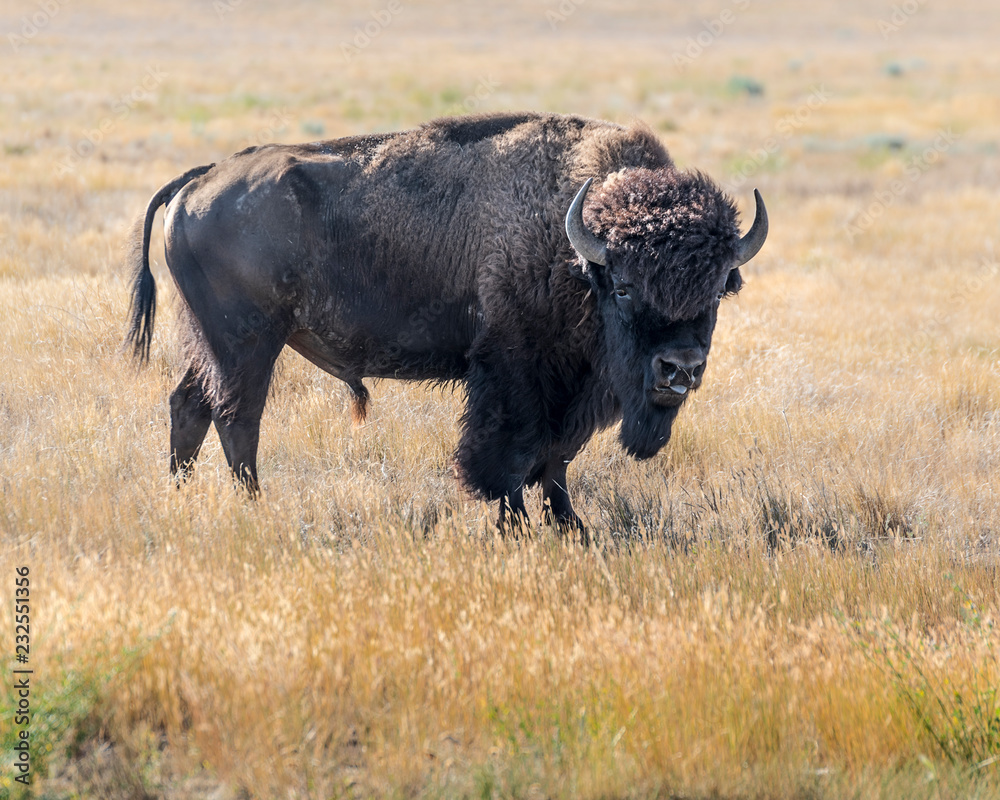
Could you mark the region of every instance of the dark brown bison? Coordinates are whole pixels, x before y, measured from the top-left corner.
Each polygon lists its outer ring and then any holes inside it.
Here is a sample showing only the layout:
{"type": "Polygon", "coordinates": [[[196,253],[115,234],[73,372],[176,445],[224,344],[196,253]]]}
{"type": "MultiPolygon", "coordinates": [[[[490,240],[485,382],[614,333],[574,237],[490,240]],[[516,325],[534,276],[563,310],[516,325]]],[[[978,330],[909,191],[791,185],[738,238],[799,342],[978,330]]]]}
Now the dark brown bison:
{"type": "Polygon", "coordinates": [[[500,501],[500,524],[524,513],[523,490],[540,482],[547,513],[561,524],[580,525],[566,487],[566,467],[595,432],[621,420],[620,440],[627,453],[644,460],[664,447],[681,404],[702,381],[720,301],[741,288],[740,266],[759,252],[767,233],[767,214],[757,193],[754,225],[741,239],[735,205],[703,174],[678,170],[651,131],[572,116],[507,114],[435,120],[414,130],[307,144],[251,147],[215,165],[193,169],[156,191],[133,237],[134,290],[128,341],[141,358],[148,355],[155,309],[155,286],[147,259],[154,212],[164,203],[166,261],[183,300],[188,368],[171,396],[170,470],[177,475],[190,468],[213,421],[234,475],[256,493],[259,426],[276,358],[286,345],[349,385],[355,418],[363,420],[368,400],[364,377],[462,382],[468,395],[455,462],[464,487],[480,497],[500,501]]]}

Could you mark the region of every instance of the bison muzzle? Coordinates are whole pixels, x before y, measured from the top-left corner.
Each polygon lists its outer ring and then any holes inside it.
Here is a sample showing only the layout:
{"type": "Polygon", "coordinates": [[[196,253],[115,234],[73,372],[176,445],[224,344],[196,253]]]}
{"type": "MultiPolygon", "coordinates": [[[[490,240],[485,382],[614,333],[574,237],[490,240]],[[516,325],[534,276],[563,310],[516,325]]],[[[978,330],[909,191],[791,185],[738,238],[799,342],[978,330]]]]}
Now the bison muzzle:
{"type": "Polygon", "coordinates": [[[182,299],[186,371],[171,396],[170,470],[180,477],[190,469],[212,422],[235,477],[256,494],[259,427],[277,355],[287,345],[350,387],[355,419],[364,419],[368,397],[364,377],[463,383],[467,396],[455,464],[464,487],[481,498],[500,501],[500,526],[526,517],[522,490],[540,483],[547,517],[561,524],[582,527],[567,492],[566,467],[595,432],[621,420],[620,443],[635,458],[651,458],[666,444],[679,408],[702,382],[720,301],[741,288],[740,267],[759,251],[767,234],[767,214],[758,192],[753,227],[741,238],[734,203],[704,174],[679,170],[650,130],[572,116],[508,114],[440,119],[413,130],[306,144],[250,147],[215,165],[194,168],[156,191],[133,236],[134,289],[128,341],[140,358],[148,357],[155,311],[155,286],[147,259],[154,214],[164,204],[166,260],[182,299]]]}

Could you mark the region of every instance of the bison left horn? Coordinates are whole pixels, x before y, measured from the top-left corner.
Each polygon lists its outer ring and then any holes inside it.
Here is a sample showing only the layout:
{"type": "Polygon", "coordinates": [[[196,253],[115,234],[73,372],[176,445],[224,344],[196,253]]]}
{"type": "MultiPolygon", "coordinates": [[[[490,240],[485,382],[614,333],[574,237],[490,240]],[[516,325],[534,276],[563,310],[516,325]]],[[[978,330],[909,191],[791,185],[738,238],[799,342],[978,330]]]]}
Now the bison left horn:
{"type": "Polygon", "coordinates": [[[754,189],[756,207],[754,221],[749,231],[739,241],[736,267],[746,263],[757,254],[765,242],[768,231],[768,219],[765,206],[759,191],[754,189]]]}
{"type": "Polygon", "coordinates": [[[576,195],[566,215],[565,226],[569,240],[574,249],[588,261],[601,266],[606,266],[607,256],[607,246],[605,242],[589,230],[584,223],[582,214],[584,201],[590,186],[594,179],[588,178],[576,195]]]}

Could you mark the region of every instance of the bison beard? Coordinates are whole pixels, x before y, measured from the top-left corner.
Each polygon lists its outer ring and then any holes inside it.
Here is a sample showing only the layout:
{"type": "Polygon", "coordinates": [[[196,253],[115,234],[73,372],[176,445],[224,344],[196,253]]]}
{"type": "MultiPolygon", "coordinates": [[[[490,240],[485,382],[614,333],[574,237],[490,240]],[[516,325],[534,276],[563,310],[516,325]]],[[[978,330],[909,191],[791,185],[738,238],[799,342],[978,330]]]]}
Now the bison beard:
{"type": "MultiPolygon", "coordinates": [[[[630,357],[624,355],[612,361],[612,373],[608,378],[620,402],[622,421],[618,439],[628,454],[640,460],[646,460],[656,455],[669,441],[672,425],[684,400],[679,400],[669,405],[657,405],[650,402],[645,382],[646,371],[637,352],[630,357]]],[[[614,353],[622,347],[616,348],[612,344],[607,351],[614,353]]]]}
{"type": "Polygon", "coordinates": [[[187,366],[171,397],[170,469],[180,479],[192,468],[208,430],[214,424],[235,479],[255,494],[260,422],[276,360],[286,345],[342,381],[350,389],[355,417],[363,420],[368,398],[364,378],[393,378],[465,385],[468,398],[455,460],[464,486],[478,496],[501,502],[501,526],[507,514],[524,515],[523,489],[539,483],[550,519],[581,527],[567,493],[566,467],[596,432],[621,420],[620,443],[634,458],[649,459],[666,444],[682,401],[700,380],[721,295],[739,291],[739,267],[760,249],[768,228],[760,195],[752,230],[741,238],[735,205],[708,177],[678,170],[652,131],[640,125],[629,128],[582,117],[525,113],[441,119],[408,131],[303,144],[251,147],[217,164],[193,169],[157,190],[137,224],[129,259],[134,275],[129,341],[140,358],[148,357],[157,297],[148,255],[154,215],[163,204],[166,261],[180,293],[187,366]]]}
{"type": "Polygon", "coordinates": [[[628,402],[623,402],[623,415],[619,438],[623,447],[629,455],[641,460],[646,460],[656,455],[669,440],[673,423],[679,411],[680,406],[659,407],[640,401],[633,405],[628,402]]]}

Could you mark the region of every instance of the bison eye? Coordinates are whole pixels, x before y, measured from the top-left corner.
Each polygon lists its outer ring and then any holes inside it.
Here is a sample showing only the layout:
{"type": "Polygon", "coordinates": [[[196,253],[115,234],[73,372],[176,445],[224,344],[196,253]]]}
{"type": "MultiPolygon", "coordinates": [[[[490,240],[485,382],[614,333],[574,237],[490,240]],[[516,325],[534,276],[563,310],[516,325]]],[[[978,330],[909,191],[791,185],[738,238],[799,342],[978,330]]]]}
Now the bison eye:
{"type": "Polygon", "coordinates": [[[625,299],[630,298],[630,294],[627,286],[621,285],[615,288],[615,295],[620,298],[625,299]]]}

